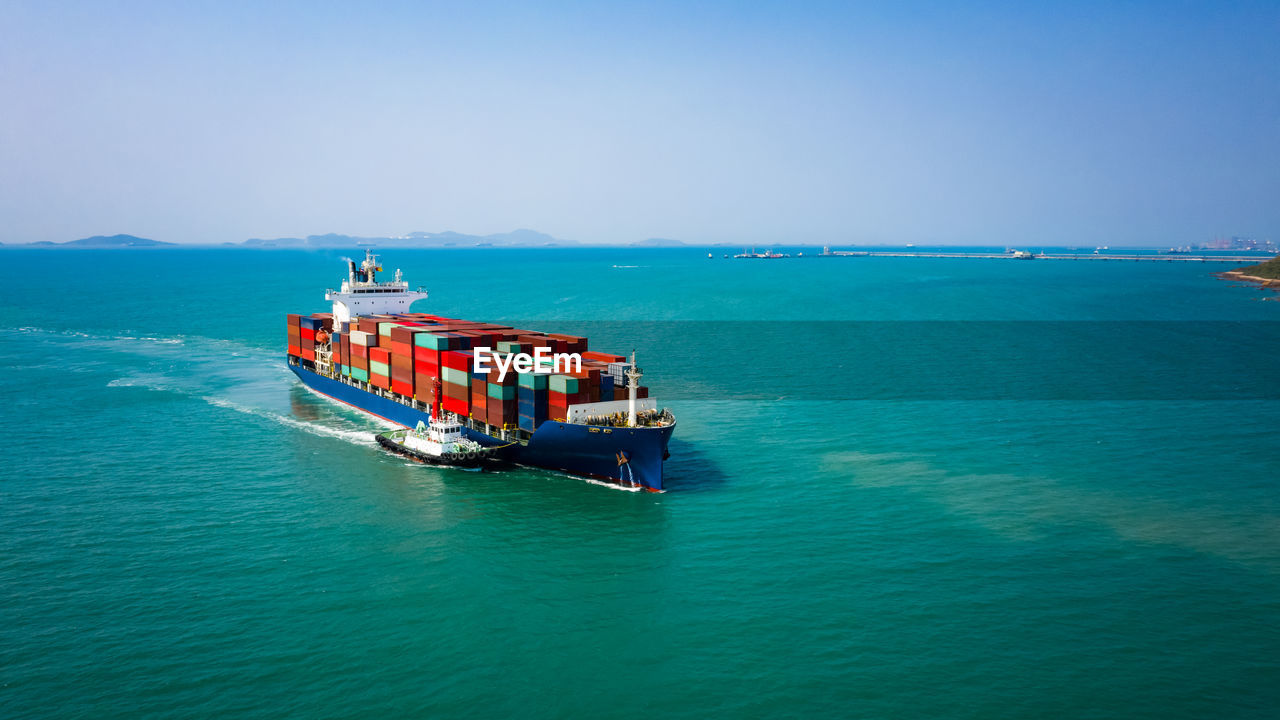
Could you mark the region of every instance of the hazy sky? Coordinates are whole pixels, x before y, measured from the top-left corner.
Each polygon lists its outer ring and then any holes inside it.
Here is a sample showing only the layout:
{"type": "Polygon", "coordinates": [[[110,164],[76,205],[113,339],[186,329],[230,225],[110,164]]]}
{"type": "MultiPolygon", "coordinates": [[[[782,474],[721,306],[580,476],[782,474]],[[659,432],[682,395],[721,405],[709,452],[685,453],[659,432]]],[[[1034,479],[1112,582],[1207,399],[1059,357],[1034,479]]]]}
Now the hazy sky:
{"type": "Polygon", "coordinates": [[[481,3],[65,3],[0,1],[0,242],[57,241],[121,232],[175,242],[214,242],[331,232],[376,236],[449,229],[482,235],[526,226],[579,242],[627,242],[657,236],[696,242],[1188,244],[1226,233],[1280,238],[1280,2],[1250,3],[901,3],[481,3]]]}

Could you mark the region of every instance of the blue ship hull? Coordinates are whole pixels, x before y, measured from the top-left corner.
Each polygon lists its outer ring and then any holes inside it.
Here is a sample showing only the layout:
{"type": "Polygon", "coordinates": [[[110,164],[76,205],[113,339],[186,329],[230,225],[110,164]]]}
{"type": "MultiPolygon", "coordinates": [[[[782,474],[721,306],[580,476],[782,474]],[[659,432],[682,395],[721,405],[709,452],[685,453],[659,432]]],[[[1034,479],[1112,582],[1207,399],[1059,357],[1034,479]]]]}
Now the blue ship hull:
{"type": "MultiPolygon", "coordinates": [[[[600,427],[549,421],[542,423],[524,445],[517,445],[509,459],[520,464],[561,471],[630,487],[639,486],[652,491],[663,490],[663,465],[674,424],[661,427],[600,427]]],[[[392,423],[406,427],[415,427],[419,421],[429,422],[428,413],[316,373],[290,362],[288,366],[307,387],[326,396],[392,423]]],[[[483,444],[501,444],[501,440],[474,429],[463,427],[466,436],[483,444]]]]}

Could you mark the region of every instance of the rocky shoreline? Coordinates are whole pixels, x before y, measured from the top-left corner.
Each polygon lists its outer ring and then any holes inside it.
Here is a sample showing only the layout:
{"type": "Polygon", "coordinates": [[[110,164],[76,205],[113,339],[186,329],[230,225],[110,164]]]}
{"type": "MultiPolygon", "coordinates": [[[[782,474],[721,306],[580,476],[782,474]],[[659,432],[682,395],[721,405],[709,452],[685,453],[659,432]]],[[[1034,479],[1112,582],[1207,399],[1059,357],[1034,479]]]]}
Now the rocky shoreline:
{"type": "MultiPolygon", "coordinates": [[[[1280,292],[1280,279],[1269,278],[1246,274],[1241,270],[1218,272],[1213,274],[1222,279],[1230,281],[1247,283],[1255,285],[1261,289],[1269,289],[1273,291],[1280,292]]],[[[1275,300],[1280,301],[1280,297],[1271,297],[1264,300],[1275,300]]]]}
{"type": "Polygon", "coordinates": [[[1242,271],[1227,271],[1215,274],[1224,279],[1240,281],[1254,282],[1266,287],[1273,287],[1280,288],[1280,279],[1275,279],[1256,276],[1246,274],[1242,271]]]}

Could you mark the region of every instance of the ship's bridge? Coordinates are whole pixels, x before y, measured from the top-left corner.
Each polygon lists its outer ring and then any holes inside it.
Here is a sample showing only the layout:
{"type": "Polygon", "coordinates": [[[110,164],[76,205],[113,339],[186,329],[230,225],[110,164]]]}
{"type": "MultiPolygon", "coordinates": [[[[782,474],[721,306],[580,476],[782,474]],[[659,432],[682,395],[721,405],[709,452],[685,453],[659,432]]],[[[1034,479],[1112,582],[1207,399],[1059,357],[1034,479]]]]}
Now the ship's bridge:
{"type": "Polygon", "coordinates": [[[407,282],[403,281],[401,271],[396,269],[394,281],[378,282],[375,275],[382,270],[371,250],[366,250],[366,258],[358,266],[355,260],[348,260],[348,278],[343,281],[338,291],[330,290],[326,292],[325,299],[333,303],[333,315],[335,323],[349,322],[352,316],[409,312],[412,303],[428,298],[428,293],[422,289],[411,291],[407,282]]]}

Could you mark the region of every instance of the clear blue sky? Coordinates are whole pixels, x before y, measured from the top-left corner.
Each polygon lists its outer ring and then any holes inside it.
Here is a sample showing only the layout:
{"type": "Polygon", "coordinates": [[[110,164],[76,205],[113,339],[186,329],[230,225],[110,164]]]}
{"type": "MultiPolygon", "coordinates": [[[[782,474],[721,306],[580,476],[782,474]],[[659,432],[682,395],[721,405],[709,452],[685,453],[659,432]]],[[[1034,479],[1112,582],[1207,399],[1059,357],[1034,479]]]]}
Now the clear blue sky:
{"type": "Polygon", "coordinates": [[[374,235],[449,229],[482,234],[526,227],[582,242],[628,242],[655,236],[698,242],[1189,244],[1227,233],[1280,239],[1280,3],[882,3],[380,3],[9,2],[0,7],[0,242],[57,241],[120,231],[175,242],[216,242],[328,232],[374,235]]]}

